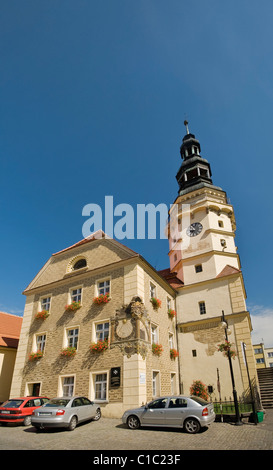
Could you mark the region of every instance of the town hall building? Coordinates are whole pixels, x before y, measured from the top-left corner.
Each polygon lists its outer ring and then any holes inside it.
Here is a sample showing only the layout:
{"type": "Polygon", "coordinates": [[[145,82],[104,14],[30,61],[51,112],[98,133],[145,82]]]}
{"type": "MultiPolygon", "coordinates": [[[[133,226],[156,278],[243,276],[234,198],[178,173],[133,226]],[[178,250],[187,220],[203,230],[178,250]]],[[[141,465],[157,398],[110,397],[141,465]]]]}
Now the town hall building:
{"type": "Polygon", "coordinates": [[[179,187],[178,195],[172,206],[177,225],[181,228],[175,236],[169,227],[169,253],[170,267],[158,272],[143,257],[101,231],[51,256],[48,261],[25,290],[26,302],[10,397],[37,394],[42,394],[50,397],[81,394],[100,404],[104,416],[120,418],[126,409],[138,406],[162,395],[189,394],[192,383],[200,379],[208,387],[212,399],[218,399],[220,387],[223,398],[233,397],[227,356],[219,350],[219,344],[225,344],[226,333],[234,354],[232,361],[237,393],[241,396],[250,394],[249,386],[258,387],[254,357],[251,342],[251,319],[245,303],[246,296],[240,262],[235,243],[235,220],[233,208],[223,190],[212,183],[210,164],[201,155],[200,143],[189,131],[186,123],[187,132],[180,148],[182,163],[176,177],[179,187]],[[249,368],[249,379],[246,367],[246,360],[249,368]]]}

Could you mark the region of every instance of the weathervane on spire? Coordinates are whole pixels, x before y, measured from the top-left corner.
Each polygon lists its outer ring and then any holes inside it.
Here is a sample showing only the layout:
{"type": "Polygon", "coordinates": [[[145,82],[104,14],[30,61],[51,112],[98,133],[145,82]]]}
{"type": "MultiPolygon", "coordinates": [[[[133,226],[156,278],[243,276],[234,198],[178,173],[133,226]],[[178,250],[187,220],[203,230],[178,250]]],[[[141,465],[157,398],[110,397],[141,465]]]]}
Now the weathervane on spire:
{"type": "Polygon", "coordinates": [[[184,124],[186,128],[187,134],[189,134],[188,121],[186,120],[184,120],[184,124]]]}

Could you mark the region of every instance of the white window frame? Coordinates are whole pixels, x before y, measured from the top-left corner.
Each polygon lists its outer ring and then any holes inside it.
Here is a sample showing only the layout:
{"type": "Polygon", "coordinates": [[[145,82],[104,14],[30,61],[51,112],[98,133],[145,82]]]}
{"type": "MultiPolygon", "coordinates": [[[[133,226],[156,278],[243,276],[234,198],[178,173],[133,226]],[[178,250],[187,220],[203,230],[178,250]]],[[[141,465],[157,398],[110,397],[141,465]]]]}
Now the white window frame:
{"type": "Polygon", "coordinates": [[[75,395],[76,381],[76,374],[65,374],[67,375],[63,375],[59,376],[58,389],[58,395],[61,396],[70,396],[68,397],[75,395]],[[73,378],[73,384],[68,384],[66,385],[70,388],[72,385],[72,394],[70,395],[65,395],[64,388],[65,386],[64,381],[68,378],[73,378]]]}
{"type": "Polygon", "coordinates": [[[167,296],[167,301],[166,299],[167,307],[167,311],[170,309],[172,309],[172,302],[171,298],[167,296]]]}
{"type": "Polygon", "coordinates": [[[38,332],[40,333],[36,333],[33,338],[32,351],[33,352],[38,352],[36,351],[41,350],[43,353],[44,354],[45,352],[47,336],[47,332],[38,332]],[[39,349],[38,346],[38,337],[42,337],[43,336],[45,337],[43,341],[42,339],[43,346],[43,349],[39,349]]]}
{"type": "Polygon", "coordinates": [[[25,388],[25,392],[24,396],[32,396],[33,385],[36,384],[40,384],[40,388],[39,393],[41,397],[43,396],[42,389],[42,381],[38,380],[37,381],[29,382],[26,383],[25,388]]]}
{"type": "Polygon", "coordinates": [[[70,288],[69,293],[69,297],[68,304],[71,304],[74,300],[73,296],[74,297],[78,297],[80,294],[80,300],[76,300],[76,301],[81,303],[82,305],[83,299],[83,287],[84,286],[80,285],[72,288],[70,288]],[[78,291],[80,290],[82,292],[73,295],[73,291],[78,291]]]}
{"type": "MultiPolygon", "coordinates": [[[[77,326],[72,326],[65,328],[63,343],[63,347],[65,348],[68,347],[76,347],[74,346],[69,346],[69,339],[70,337],[75,339],[77,336],[77,341],[76,348],[78,351],[79,345],[80,328],[77,324],[77,326]],[[77,334],[69,335],[69,331],[72,330],[78,330],[78,332],[77,334]]],[[[73,342],[74,344],[74,339],[73,342]]]]}
{"type": "Polygon", "coordinates": [[[158,370],[152,370],[152,396],[153,398],[157,398],[160,397],[161,394],[160,389],[161,391],[161,386],[160,371],[158,370]]]}
{"type": "Polygon", "coordinates": [[[150,295],[150,298],[156,298],[157,296],[157,290],[156,285],[152,282],[150,281],[149,291],[150,295]]]}
{"type": "Polygon", "coordinates": [[[159,342],[159,326],[156,324],[152,323],[151,326],[151,344],[155,343],[156,344],[160,343],[159,342]]]}
{"type": "Polygon", "coordinates": [[[170,332],[169,333],[169,345],[170,349],[176,348],[175,347],[174,334],[170,332]]]}
{"type": "Polygon", "coordinates": [[[171,391],[171,395],[176,395],[177,393],[177,376],[176,372],[171,372],[170,375],[171,391]]]}
{"type": "Polygon", "coordinates": [[[38,311],[47,310],[49,314],[51,310],[52,298],[52,294],[49,294],[47,295],[42,296],[39,298],[38,311]],[[43,307],[43,300],[45,300],[46,299],[50,301],[46,303],[49,303],[49,308],[47,308],[43,307]]]}
{"type": "Polygon", "coordinates": [[[94,323],[94,332],[93,336],[95,340],[95,342],[98,342],[100,340],[104,341],[106,339],[109,341],[110,335],[110,320],[102,320],[94,323]],[[97,328],[99,325],[103,325],[103,327],[102,329],[98,331],[97,328]],[[106,336],[105,333],[108,332],[107,338],[104,337],[106,336]],[[107,324],[108,324],[108,329],[104,326],[107,324]],[[101,338],[97,337],[101,334],[102,337],[101,338]]]}
{"type": "Polygon", "coordinates": [[[90,373],[90,397],[91,401],[93,401],[97,403],[108,403],[109,401],[109,370],[97,370],[99,371],[94,371],[90,373]],[[106,379],[103,383],[107,384],[106,385],[106,397],[102,399],[98,398],[96,398],[96,376],[102,375],[106,374],[106,379]]]}
{"type": "Polygon", "coordinates": [[[99,279],[96,280],[96,296],[108,294],[107,293],[111,296],[111,278],[112,277],[109,276],[99,279]],[[103,287],[99,287],[100,282],[106,284],[104,283],[109,282],[109,286],[104,285],[103,287]],[[108,292],[106,291],[109,290],[108,292]]]}

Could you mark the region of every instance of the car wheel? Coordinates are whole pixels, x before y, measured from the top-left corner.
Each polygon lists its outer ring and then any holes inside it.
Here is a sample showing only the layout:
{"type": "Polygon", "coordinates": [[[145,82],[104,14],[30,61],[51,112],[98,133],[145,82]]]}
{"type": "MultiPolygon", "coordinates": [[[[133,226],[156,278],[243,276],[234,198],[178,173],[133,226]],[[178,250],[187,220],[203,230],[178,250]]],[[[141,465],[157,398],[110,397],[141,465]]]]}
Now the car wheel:
{"type": "Polygon", "coordinates": [[[130,429],[138,429],[140,426],[140,422],[138,418],[134,415],[132,415],[128,417],[127,421],[127,425],[129,428],[130,429]]]}
{"type": "Polygon", "coordinates": [[[23,424],[24,426],[28,426],[31,425],[31,416],[26,416],[24,419],[23,424]]]}
{"type": "Polygon", "coordinates": [[[101,417],[101,411],[99,407],[96,411],[95,417],[93,419],[94,421],[98,421],[101,417]]]}
{"type": "Polygon", "coordinates": [[[68,427],[69,431],[73,431],[76,428],[77,424],[77,418],[76,416],[72,416],[72,418],[71,419],[68,427]]]}
{"type": "Polygon", "coordinates": [[[199,432],[200,428],[201,427],[199,421],[194,418],[189,418],[185,421],[184,426],[184,427],[187,433],[195,434],[195,433],[199,432]]]}

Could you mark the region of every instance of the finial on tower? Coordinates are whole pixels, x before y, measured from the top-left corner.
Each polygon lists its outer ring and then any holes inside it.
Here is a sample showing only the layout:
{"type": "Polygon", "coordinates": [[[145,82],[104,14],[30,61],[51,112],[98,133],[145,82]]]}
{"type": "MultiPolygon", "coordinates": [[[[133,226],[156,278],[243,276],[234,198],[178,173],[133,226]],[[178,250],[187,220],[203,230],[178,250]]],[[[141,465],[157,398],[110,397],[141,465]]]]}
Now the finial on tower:
{"type": "Polygon", "coordinates": [[[189,134],[188,121],[186,120],[185,119],[184,124],[186,128],[187,134],[189,134]]]}

